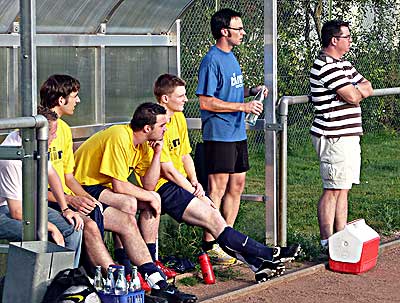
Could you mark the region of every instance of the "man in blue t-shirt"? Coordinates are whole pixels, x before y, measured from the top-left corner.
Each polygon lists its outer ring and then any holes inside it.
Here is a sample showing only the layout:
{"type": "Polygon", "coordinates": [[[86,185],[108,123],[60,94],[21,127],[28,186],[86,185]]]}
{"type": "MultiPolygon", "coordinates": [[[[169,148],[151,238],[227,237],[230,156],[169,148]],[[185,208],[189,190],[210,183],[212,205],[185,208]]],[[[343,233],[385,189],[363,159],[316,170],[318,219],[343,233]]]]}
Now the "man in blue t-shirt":
{"type": "MultiPolygon", "coordinates": [[[[243,76],[238,62],[231,49],[241,44],[245,34],[241,18],[241,14],[230,9],[221,9],[211,17],[211,30],[216,42],[202,60],[198,76],[199,81],[196,93],[199,97],[201,112],[203,139],[205,149],[208,177],[208,190],[210,198],[220,210],[228,225],[233,226],[239,209],[241,195],[244,189],[246,172],[249,168],[246,131],[244,119],[246,113],[262,114],[263,104],[258,101],[244,102],[244,98],[250,95],[256,95],[261,88],[260,86],[249,89],[244,86],[243,76]]],[[[223,253],[209,233],[204,234],[203,249],[207,250],[211,258],[216,263],[230,264],[236,261],[223,253]]],[[[263,93],[267,95],[267,90],[263,93]]]]}

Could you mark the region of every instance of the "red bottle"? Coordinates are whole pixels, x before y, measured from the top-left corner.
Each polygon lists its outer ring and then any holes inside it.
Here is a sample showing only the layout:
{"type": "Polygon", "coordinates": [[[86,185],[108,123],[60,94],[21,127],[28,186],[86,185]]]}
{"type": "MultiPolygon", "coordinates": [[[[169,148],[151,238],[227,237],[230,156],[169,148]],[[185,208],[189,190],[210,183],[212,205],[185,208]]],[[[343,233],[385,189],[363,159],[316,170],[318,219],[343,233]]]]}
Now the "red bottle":
{"type": "Polygon", "coordinates": [[[203,279],[206,285],[207,284],[214,284],[215,282],[215,277],[210,259],[206,252],[201,252],[198,257],[199,263],[201,268],[203,279]]]}

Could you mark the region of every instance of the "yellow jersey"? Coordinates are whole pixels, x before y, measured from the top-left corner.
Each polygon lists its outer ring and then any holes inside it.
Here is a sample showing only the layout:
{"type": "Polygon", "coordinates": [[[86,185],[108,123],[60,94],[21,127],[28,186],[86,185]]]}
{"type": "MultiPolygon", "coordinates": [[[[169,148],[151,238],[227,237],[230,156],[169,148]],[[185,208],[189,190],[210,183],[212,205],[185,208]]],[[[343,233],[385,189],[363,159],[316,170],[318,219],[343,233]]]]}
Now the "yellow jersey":
{"type": "Polygon", "coordinates": [[[58,136],[54,139],[49,147],[49,159],[52,165],[56,171],[62,183],[63,189],[66,194],[72,194],[71,190],[66,186],[64,174],[73,173],[75,161],[74,163],[73,145],[71,129],[67,123],[61,119],[57,119],[57,130],[56,135],[58,136]]]}
{"type": "MultiPolygon", "coordinates": [[[[185,177],[187,177],[187,174],[184,168],[182,157],[183,156],[191,153],[192,149],[191,149],[186,120],[184,114],[181,112],[175,112],[166,126],[167,130],[164,134],[164,143],[161,156],[161,163],[166,162],[172,162],[174,167],[185,177]]],[[[169,181],[164,178],[160,178],[156,186],[156,191],[164,184],[169,181]]]]}
{"type": "Polygon", "coordinates": [[[151,163],[152,157],[152,149],[146,142],[135,147],[133,144],[133,132],[129,124],[124,125],[114,125],[93,135],[80,146],[75,153],[75,177],[81,185],[101,185],[112,188],[112,178],[128,183],[128,178],[133,171],[140,185],[139,177],[143,177],[151,163]]]}

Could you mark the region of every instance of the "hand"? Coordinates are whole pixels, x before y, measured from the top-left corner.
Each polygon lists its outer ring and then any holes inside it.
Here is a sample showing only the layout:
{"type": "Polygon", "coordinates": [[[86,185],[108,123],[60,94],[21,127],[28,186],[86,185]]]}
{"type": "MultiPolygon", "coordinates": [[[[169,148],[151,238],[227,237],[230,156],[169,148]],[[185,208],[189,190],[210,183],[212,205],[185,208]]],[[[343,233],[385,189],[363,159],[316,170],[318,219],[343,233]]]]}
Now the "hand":
{"type": "Polygon", "coordinates": [[[84,225],[84,224],[83,220],[78,212],[74,212],[73,210],[69,209],[66,210],[62,212],[62,214],[73,226],[74,224],[75,230],[78,230],[83,229],[84,225]],[[75,223],[74,221],[75,219],[75,223]]]}
{"type": "Polygon", "coordinates": [[[163,140],[158,140],[156,141],[148,141],[148,143],[153,149],[155,154],[156,153],[160,152],[162,151],[163,143],[164,143],[163,140]]]}
{"type": "Polygon", "coordinates": [[[65,247],[65,243],[63,235],[61,233],[55,225],[51,226],[49,224],[49,231],[53,240],[56,244],[60,246],[65,247]]]}
{"type": "Polygon", "coordinates": [[[265,86],[258,86],[250,88],[249,92],[250,96],[256,96],[263,87],[264,87],[264,92],[263,90],[264,97],[265,99],[268,95],[268,91],[269,92],[267,87],[265,86]]]}
{"type": "Polygon", "coordinates": [[[97,203],[99,203],[96,199],[90,196],[91,197],[77,196],[67,196],[67,201],[69,205],[70,205],[79,212],[85,215],[89,215],[93,210],[96,206],[97,203]]]}
{"type": "Polygon", "coordinates": [[[201,197],[205,196],[205,192],[202,186],[198,181],[195,181],[191,183],[194,188],[194,190],[193,195],[194,195],[199,198],[200,197],[201,197]]]}
{"type": "Polygon", "coordinates": [[[245,110],[243,110],[247,113],[253,113],[259,115],[262,113],[263,109],[263,103],[259,101],[252,101],[244,103],[245,107],[245,110]]]}
{"type": "Polygon", "coordinates": [[[150,200],[150,204],[151,208],[153,208],[156,217],[161,215],[161,201],[160,196],[156,193],[152,191],[149,191],[150,196],[151,194],[150,200]]]}
{"type": "Polygon", "coordinates": [[[203,201],[212,207],[212,208],[217,209],[218,209],[212,200],[206,196],[201,197],[199,199],[203,201]]]}

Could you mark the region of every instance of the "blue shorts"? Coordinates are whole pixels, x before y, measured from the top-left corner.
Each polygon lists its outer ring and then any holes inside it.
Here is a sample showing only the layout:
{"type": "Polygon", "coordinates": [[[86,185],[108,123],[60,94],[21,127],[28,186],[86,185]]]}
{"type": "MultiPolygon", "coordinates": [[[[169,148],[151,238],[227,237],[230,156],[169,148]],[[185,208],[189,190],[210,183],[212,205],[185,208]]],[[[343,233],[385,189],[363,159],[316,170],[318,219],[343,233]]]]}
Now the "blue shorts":
{"type": "Polygon", "coordinates": [[[183,222],[182,217],[186,209],[189,204],[195,197],[193,194],[182,188],[176,184],[172,182],[168,182],[163,185],[157,191],[161,198],[161,208],[162,214],[166,213],[180,223],[183,222]]]}

